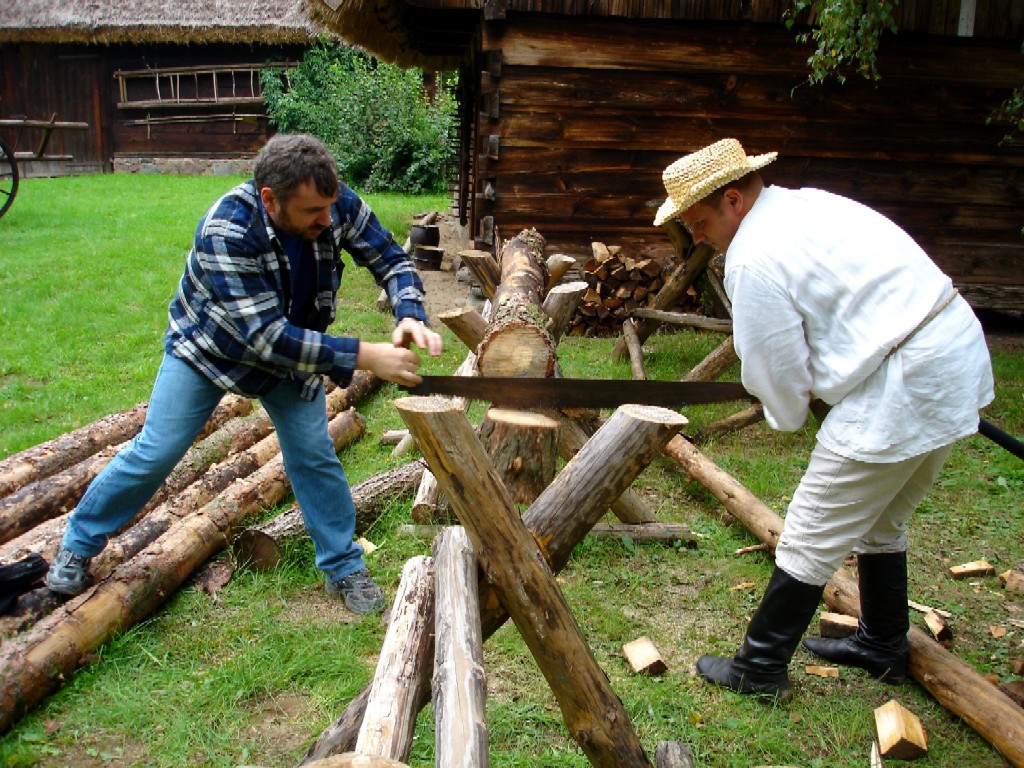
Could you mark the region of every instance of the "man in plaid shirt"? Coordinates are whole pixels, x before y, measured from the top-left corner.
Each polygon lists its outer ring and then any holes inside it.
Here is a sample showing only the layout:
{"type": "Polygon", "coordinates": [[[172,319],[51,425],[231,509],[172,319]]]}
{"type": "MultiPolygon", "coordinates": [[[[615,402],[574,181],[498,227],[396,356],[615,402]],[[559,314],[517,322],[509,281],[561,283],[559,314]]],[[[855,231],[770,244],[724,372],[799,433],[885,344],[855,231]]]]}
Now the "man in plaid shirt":
{"type": "Polygon", "coordinates": [[[369,370],[384,379],[408,386],[417,384],[419,358],[409,347],[411,343],[438,356],[442,338],[427,327],[422,284],[409,258],[360,197],[338,180],[334,158],[320,141],[308,135],[281,135],[273,137],[257,155],[253,179],[238,186],[218,200],[198,225],[178,291],[170,306],[164,358],[156,379],[142,431],[97,476],[70,517],[63,541],[47,575],[49,589],[68,596],[81,593],[90,583],[88,564],[105,546],[108,536],[126,524],[148,501],[194,441],[226,391],[260,399],[277,432],[286,470],[315,548],[317,567],[325,573],[326,590],[359,614],[383,609],[386,599],[362,562],[362,548],[354,541],[355,513],[346,476],[328,434],[323,376],[346,387],[356,369],[369,370]],[[350,253],[355,263],[369,269],[386,292],[398,322],[390,341],[374,343],[325,333],[335,317],[337,294],[342,273],[341,247],[350,253]]]}

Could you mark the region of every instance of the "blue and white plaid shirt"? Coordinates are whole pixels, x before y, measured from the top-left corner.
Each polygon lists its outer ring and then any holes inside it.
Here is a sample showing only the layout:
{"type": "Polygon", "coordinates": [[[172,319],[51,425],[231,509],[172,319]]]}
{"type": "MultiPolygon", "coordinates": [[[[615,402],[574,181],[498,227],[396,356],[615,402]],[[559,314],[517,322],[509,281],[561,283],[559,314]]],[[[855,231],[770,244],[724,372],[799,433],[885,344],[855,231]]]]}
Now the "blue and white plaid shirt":
{"type": "Polygon", "coordinates": [[[325,334],[336,315],[336,299],[344,266],[339,248],[347,249],[356,264],[370,269],[377,283],[386,290],[397,321],[409,317],[426,322],[423,286],[410,259],[359,196],[342,183],[331,209],[332,224],[310,245],[317,265],[314,319],[306,329],[289,323],[287,318],[291,299],[289,263],[252,180],[237,186],[217,201],[198,225],[177,294],[169,306],[169,324],[165,336],[165,351],[185,361],[225,390],[257,398],[288,377],[300,381],[303,398],[313,399],[326,374],[340,386],[347,386],[355,370],[359,339],[325,334]]]}

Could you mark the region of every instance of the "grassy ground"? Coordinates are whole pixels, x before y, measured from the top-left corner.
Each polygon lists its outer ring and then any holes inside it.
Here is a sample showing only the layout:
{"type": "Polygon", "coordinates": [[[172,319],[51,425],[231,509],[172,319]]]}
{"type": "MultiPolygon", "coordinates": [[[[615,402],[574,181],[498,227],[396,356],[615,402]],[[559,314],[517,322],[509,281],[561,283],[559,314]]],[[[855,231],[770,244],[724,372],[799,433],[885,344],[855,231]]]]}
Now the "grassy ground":
{"type": "MultiPolygon", "coordinates": [[[[238,572],[217,598],[185,587],[154,616],[108,643],[57,692],[0,738],[0,766],[290,766],[371,678],[384,631],[376,618],[355,618],[324,596],[308,542],[294,544],[283,566],[269,573],[238,572]]],[[[769,556],[733,554],[756,541],[743,527],[729,520],[713,497],[665,459],[651,465],[634,486],[665,521],[686,522],[699,538],[695,549],[587,539],[558,579],[590,644],[650,753],[662,739],[689,742],[700,766],[798,765],[819,768],[866,765],[874,728],[872,709],[894,697],[920,717],[929,736],[929,756],[915,763],[923,767],[1004,766],[1007,761],[914,683],[894,689],[845,668],[838,680],[809,677],[802,672],[810,657],[800,650],[791,668],[797,692],[789,705],[769,705],[707,686],[692,675],[693,663],[702,652],[733,653],[771,572],[769,556]],[[622,654],[622,644],[643,635],[653,638],[668,663],[668,673],[652,679],[633,675],[622,654]]],[[[231,182],[217,178],[105,177],[26,181],[12,210],[0,222],[0,339],[0,457],[146,399],[159,357],[165,315],[196,219],[231,182]]],[[[962,441],[913,523],[910,596],[953,613],[954,652],[1000,683],[1011,679],[1010,660],[1024,657],[1024,599],[1004,592],[993,577],[954,582],[947,567],[985,557],[1001,572],[1023,561],[1024,464],[981,437],[962,441]]],[[[586,759],[568,736],[556,703],[514,627],[508,625],[485,645],[491,765],[585,767],[586,759]]],[[[793,434],[774,433],[762,424],[717,440],[702,450],[781,515],[815,438],[813,422],[793,434]]],[[[341,454],[353,483],[398,464],[375,438],[403,424],[392,402],[398,391],[388,385],[360,408],[368,423],[367,437],[341,454]]],[[[429,552],[430,543],[400,536],[396,530],[409,519],[409,501],[397,503],[364,534],[381,547],[369,562],[392,597],[406,559],[429,552]]],[[[1024,352],[992,344],[998,396],[985,415],[1011,433],[1024,434],[1024,352]]],[[[650,377],[674,379],[697,363],[719,340],[709,333],[656,334],[644,346],[650,377]]],[[[565,339],[558,350],[566,376],[629,378],[628,363],[608,361],[612,340],[565,339]]],[[[350,330],[367,337],[385,333],[390,321],[371,309],[378,291],[360,270],[346,270],[342,316],[350,330]]],[[[391,229],[404,233],[410,212],[445,206],[445,201],[373,199],[391,229]]],[[[421,713],[410,765],[433,764],[432,711],[421,713]]],[[[445,329],[446,355],[424,363],[428,372],[449,373],[465,356],[460,344],[445,329]]],[[[730,410],[727,406],[691,408],[689,432],[730,410]]]]}

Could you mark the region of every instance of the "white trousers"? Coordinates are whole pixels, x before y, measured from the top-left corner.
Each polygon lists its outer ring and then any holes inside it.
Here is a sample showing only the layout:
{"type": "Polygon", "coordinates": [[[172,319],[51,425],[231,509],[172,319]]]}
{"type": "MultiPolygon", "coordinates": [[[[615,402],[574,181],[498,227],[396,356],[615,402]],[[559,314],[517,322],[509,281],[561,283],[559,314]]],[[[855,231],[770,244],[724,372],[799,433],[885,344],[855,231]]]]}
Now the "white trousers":
{"type": "Polygon", "coordinates": [[[908,548],[907,526],[910,517],[932,486],[952,449],[953,443],[896,463],[867,463],[842,457],[816,443],[807,469],[788,508],[783,530],[776,548],[776,564],[793,577],[807,584],[822,585],[839,569],[847,555],[900,552],[908,548]]]}

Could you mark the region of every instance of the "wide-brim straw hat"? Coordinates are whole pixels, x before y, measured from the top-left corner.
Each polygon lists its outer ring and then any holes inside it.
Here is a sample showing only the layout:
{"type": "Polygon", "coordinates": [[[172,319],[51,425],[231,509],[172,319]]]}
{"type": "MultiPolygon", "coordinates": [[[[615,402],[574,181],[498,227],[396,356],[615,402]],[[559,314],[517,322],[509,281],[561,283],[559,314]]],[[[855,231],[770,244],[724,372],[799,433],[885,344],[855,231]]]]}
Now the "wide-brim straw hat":
{"type": "Polygon", "coordinates": [[[724,185],[769,164],[777,158],[777,151],[755,156],[748,156],[738,140],[729,137],[716,142],[698,151],[678,159],[665,169],[662,176],[668,197],[658,210],[654,223],[658,227],[687,209],[724,185]]]}

